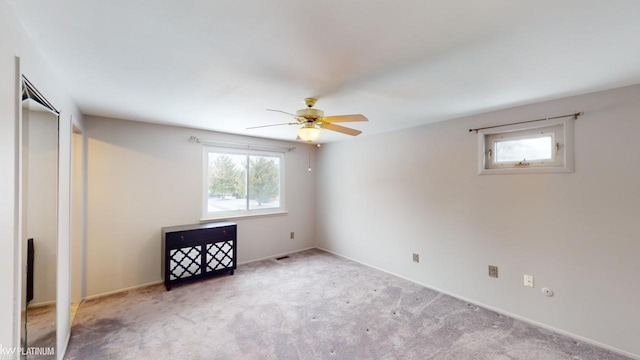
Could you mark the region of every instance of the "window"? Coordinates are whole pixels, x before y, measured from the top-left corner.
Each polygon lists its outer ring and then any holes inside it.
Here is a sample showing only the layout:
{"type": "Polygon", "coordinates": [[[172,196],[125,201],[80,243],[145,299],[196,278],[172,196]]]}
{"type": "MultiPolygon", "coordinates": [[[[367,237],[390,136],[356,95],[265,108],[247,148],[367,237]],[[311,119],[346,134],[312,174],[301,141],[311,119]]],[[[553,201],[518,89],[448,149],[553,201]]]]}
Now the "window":
{"type": "Polygon", "coordinates": [[[279,153],[239,150],[205,147],[204,166],[204,218],[254,215],[279,212],[283,211],[283,166],[284,158],[283,154],[279,153]]]}
{"type": "Polygon", "coordinates": [[[573,119],[557,119],[525,124],[512,125],[498,128],[488,129],[478,131],[479,141],[479,174],[515,173],[556,172],[573,172],[573,119]]]}

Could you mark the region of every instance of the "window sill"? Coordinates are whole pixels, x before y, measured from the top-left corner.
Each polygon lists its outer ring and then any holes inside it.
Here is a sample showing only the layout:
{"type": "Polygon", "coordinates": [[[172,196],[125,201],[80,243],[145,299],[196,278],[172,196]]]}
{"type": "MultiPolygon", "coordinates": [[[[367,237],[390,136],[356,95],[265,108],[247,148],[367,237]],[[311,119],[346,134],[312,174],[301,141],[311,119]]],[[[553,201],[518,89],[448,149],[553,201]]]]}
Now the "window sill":
{"type": "Polygon", "coordinates": [[[554,173],[572,173],[574,172],[573,168],[567,167],[532,167],[530,168],[513,168],[491,169],[480,169],[478,174],[482,175],[495,174],[515,174],[554,173]]]}
{"type": "Polygon", "coordinates": [[[266,212],[252,213],[248,213],[229,215],[220,215],[220,216],[204,218],[200,219],[201,224],[202,223],[216,222],[218,221],[236,219],[244,219],[255,218],[276,216],[280,216],[287,215],[289,211],[283,210],[276,210],[278,211],[266,212]]]}

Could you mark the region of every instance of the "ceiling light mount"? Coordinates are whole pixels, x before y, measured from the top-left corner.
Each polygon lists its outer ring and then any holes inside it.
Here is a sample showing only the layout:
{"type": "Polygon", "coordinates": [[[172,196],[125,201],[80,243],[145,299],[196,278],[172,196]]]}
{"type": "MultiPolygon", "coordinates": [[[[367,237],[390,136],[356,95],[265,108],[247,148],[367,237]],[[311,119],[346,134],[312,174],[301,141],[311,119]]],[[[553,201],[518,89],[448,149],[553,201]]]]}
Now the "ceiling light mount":
{"type": "Polygon", "coordinates": [[[317,101],[317,99],[315,98],[305,98],[304,101],[305,105],[309,108],[313,107],[317,101]]]}

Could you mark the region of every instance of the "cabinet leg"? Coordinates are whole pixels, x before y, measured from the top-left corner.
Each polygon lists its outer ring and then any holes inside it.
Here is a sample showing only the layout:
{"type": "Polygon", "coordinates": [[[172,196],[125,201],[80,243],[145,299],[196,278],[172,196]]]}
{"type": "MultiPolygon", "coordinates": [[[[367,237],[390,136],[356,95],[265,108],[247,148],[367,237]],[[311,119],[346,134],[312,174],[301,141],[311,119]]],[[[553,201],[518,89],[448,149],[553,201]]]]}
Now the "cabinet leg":
{"type": "Polygon", "coordinates": [[[165,285],[167,291],[170,291],[172,287],[169,285],[165,285]]]}
{"type": "Polygon", "coordinates": [[[234,275],[234,269],[233,269],[231,270],[230,271],[230,275],[234,275]]]}

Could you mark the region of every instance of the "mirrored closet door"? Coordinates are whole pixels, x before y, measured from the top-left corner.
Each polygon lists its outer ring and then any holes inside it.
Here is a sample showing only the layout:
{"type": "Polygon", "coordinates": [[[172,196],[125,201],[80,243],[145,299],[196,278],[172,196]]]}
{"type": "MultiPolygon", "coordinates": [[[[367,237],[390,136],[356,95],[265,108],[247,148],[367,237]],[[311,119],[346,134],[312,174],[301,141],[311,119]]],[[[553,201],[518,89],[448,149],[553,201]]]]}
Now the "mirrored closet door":
{"type": "Polygon", "coordinates": [[[22,286],[22,310],[21,343],[23,347],[55,348],[56,344],[56,290],[58,234],[58,205],[59,113],[35,87],[23,75],[22,79],[22,105],[21,109],[22,143],[21,154],[22,164],[21,168],[22,178],[21,189],[22,202],[22,259],[23,263],[22,286]]]}

